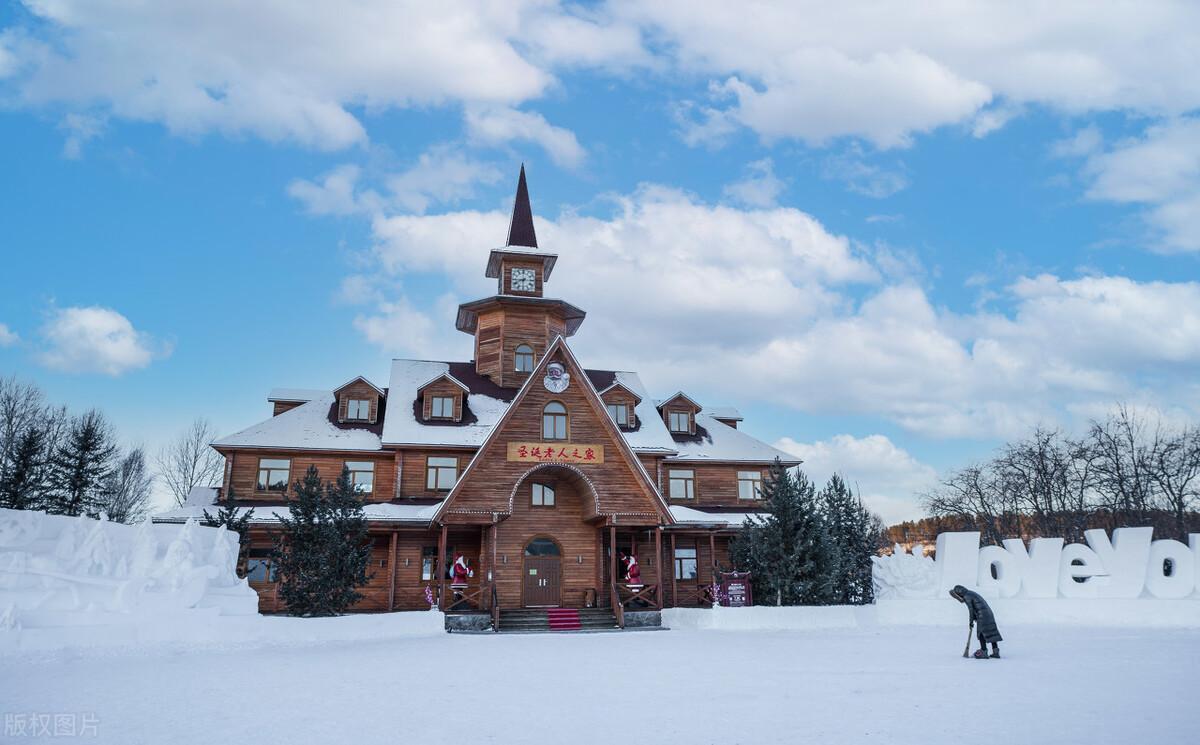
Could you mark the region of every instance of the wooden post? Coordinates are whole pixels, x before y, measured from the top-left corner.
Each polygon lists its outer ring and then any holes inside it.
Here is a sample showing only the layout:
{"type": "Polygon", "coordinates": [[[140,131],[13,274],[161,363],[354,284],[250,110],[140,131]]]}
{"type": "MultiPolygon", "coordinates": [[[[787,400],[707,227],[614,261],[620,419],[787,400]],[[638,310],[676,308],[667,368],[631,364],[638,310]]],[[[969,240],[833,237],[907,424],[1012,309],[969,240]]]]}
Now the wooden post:
{"type": "Polygon", "coordinates": [[[662,610],[664,606],[663,597],[665,589],[664,584],[664,571],[662,553],[662,530],[661,526],[657,526],[655,530],[655,552],[657,557],[658,565],[656,573],[658,582],[658,590],[657,595],[658,605],[658,609],[662,610]]]}
{"type": "MultiPolygon", "coordinates": [[[[616,577],[616,563],[617,559],[616,542],[616,525],[610,525],[610,543],[609,547],[610,551],[609,563],[610,571],[609,577],[610,581],[609,585],[615,593],[616,577]]],[[[615,606],[619,601],[619,597],[614,598],[610,598],[610,605],[615,606]]]]}
{"type": "Polygon", "coordinates": [[[439,577],[439,608],[444,610],[445,606],[445,587],[446,571],[445,560],[447,541],[447,525],[443,522],[440,534],[438,549],[439,553],[435,565],[437,569],[439,577]]]}
{"type": "Polygon", "coordinates": [[[710,555],[710,572],[711,584],[716,585],[717,583],[716,570],[717,566],[716,562],[715,545],[715,531],[709,531],[710,555]]]}
{"type": "Polygon", "coordinates": [[[397,554],[398,531],[394,528],[391,535],[389,563],[389,581],[388,608],[389,612],[394,610],[395,588],[397,568],[396,570],[397,554]]]}
{"type": "Polygon", "coordinates": [[[671,555],[670,559],[672,587],[671,607],[677,607],[677,577],[675,569],[676,543],[676,535],[673,531],[670,537],[670,545],[671,555]]]}

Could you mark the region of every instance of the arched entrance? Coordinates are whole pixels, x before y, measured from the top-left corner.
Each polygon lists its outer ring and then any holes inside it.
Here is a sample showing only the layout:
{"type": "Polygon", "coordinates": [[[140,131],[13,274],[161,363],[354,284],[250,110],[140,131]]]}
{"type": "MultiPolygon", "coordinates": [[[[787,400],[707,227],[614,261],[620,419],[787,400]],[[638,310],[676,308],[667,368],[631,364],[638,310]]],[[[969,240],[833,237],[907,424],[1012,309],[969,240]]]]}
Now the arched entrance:
{"type": "Polygon", "coordinates": [[[561,551],[559,545],[553,540],[547,537],[535,537],[526,544],[524,549],[522,603],[523,607],[557,607],[561,605],[561,551]]]}

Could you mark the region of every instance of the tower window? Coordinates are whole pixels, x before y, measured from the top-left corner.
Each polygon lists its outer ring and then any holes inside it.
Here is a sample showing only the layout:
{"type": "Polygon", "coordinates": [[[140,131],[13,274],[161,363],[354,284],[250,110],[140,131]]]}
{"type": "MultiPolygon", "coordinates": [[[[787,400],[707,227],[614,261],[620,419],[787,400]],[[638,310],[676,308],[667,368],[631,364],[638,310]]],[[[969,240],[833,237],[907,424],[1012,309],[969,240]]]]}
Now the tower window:
{"type": "Polygon", "coordinates": [[[514,362],[516,372],[532,372],[534,365],[534,353],[532,347],[525,344],[521,344],[516,348],[514,362]]]}
{"type": "Polygon", "coordinates": [[[543,438],[549,440],[567,440],[568,424],[567,408],[560,402],[550,402],[545,407],[543,413],[543,438]]]}

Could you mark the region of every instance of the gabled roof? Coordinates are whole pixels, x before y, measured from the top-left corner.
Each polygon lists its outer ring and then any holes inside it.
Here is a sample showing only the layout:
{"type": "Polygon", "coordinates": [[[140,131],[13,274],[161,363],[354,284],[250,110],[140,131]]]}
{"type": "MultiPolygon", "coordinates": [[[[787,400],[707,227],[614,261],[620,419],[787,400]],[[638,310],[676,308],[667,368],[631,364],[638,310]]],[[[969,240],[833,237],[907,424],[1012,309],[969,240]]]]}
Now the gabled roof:
{"type": "MultiPolygon", "coordinates": [[[[360,426],[336,423],[336,398],[333,393],[326,392],[308,402],[233,434],[222,437],[210,444],[215,447],[366,451],[377,451],[381,449],[378,425],[360,426]]],[[[380,416],[385,417],[387,412],[381,409],[380,416]]]]}
{"type": "Polygon", "coordinates": [[[490,430],[469,463],[448,494],[433,520],[439,521],[459,494],[490,445],[503,431],[506,424],[535,382],[540,380],[539,375],[556,352],[561,352],[573,368],[584,372],[580,385],[586,398],[592,405],[594,414],[616,444],[627,464],[641,480],[648,493],[652,495],[657,509],[669,525],[674,522],[667,502],[659,491],[656,482],[650,476],[621,431],[608,415],[603,402],[589,376],[570,349],[562,335],[558,335],[535,366],[533,372],[521,386],[512,402],[490,430]]]}
{"type": "Polygon", "coordinates": [[[714,418],[720,420],[743,421],[743,418],[738,409],[731,406],[713,406],[705,409],[705,413],[714,418]]]}
{"type": "Polygon", "coordinates": [[[703,409],[703,407],[693,399],[685,394],[681,391],[677,391],[674,395],[659,402],[657,406],[660,410],[668,404],[676,400],[681,398],[685,400],[697,410],[703,409]]]}
{"type": "Polygon", "coordinates": [[[518,182],[506,245],[511,246],[521,246],[534,248],[538,246],[533,223],[532,211],[529,198],[524,165],[522,164],[520,170],[518,182]]]}
{"type": "Polygon", "coordinates": [[[302,403],[310,401],[320,396],[328,393],[328,391],[317,389],[285,388],[272,388],[268,397],[268,402],[295,402],[302,403]]]}
{"type": "Polygon", "coordinates": [[[335,395],[345,388],[359,381],[362,381],[372,388],[382,397],[386,396],[386,392],[374,384],[363,376],[358,376],[350,380],[340,386],[336,387],[333,391],[335,395]]]}
{"type": "Polygon", "coordinates": [[[417,388],[418,393],[439,380],[447,380],[461,389],[465,394],[470,392],[469,387],[448,372],[436,376],[417,388]]]}
{"type": "Polygon", "coordinates": [[[706,411],[701,411],[695,415],[696,434],[677,433],[672,435],[678,455],[668,457],[670,461],[715,462],[735,461],[768,464],[779,458],[785,466],[798,465],[801,461],[793,455],[780,450],[749,435],[743,431],[721,423],[706,411]]]}
{"type": "Polygon", "coordinates": [[[612,390],[618,388],[624,390],[634,396],[635,400],[640,403],[643,397],[640,394],[618,380],[615,380],[598,392],[602,396],[612,390]]]}
{"type": "Polygon", "coordinates": [[[486,277],[496,279],[500,278],[501,262],[506,257],[514,257],[522,259],[540,260],[543,266],[543,282],[549,280],[558,258],[557,254],[532,250],[507,247],[494,249],[490,251],[485,273],[486,277]]]}

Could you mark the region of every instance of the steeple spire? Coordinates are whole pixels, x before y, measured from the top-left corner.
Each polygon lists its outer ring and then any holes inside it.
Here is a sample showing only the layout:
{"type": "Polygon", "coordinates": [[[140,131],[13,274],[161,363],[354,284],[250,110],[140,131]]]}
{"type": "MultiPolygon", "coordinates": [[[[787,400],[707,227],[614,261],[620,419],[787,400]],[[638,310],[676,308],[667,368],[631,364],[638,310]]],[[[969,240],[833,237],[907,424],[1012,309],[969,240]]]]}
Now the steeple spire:
{"type": "Polygon", "coordinates": [[[534,228],[524,167],[522,162],[506,246],[518,246],[535,248],[538,246],[534,228]]]}

